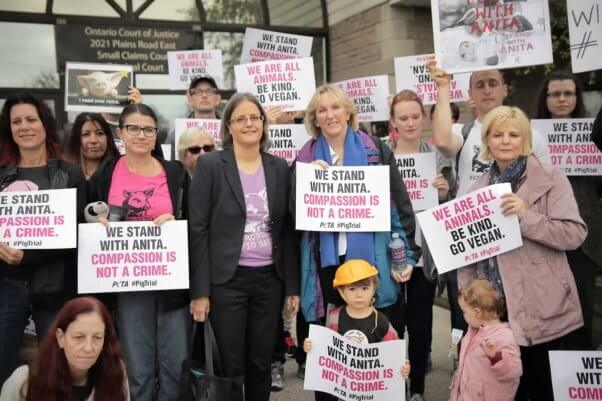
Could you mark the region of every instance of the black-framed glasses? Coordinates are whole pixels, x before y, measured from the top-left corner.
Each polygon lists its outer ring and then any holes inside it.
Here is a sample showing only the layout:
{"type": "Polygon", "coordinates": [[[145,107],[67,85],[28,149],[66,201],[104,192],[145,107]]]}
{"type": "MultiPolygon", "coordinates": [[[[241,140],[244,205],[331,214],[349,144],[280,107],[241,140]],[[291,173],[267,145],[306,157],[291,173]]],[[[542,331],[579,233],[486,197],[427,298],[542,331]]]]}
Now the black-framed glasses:
{"type": "Polygon", "coordinates": [[[125,125],[126,131],[129,135],[133,136],[137,136],[142,132],[145,137],[151,137],[156,135],[158,130],[156,127],[143,127],[136,125],[125,125]]]}
{"type": "Polygon", "coordinates": [[[204,153],[208,153],[211,152],[215,150],[215,145],[209,144],[210,145],[197,146],[193,146],[186,148],[186,152],[187,151],[192,154],[199,154],[202,149],[204,153]]]}
{"type": "Polygon", "coordinates": [[[249,121],[254,124],[264,120],[264,116],[262,115],[253,115],[249,116],[240,116],[234,119],[231,119],[230,122],[232,124],[239,125],[243,125],[247,123],[249,121]]]}
{"type": "Polygon", "coordinates": [[[209,88],[205,89],[193,89],[190,91],[193,96],[208,96],[217,94],[217,89],[213,88],[209,88]]]}
{"type": "Polygon", "coordinates": [[[549,97],[557,99],[563,96],[563,97],[567,98],[571,97],[576,96],[576,92],[574,91],[552,91],[554,92],[550,92],[546,95],[549,97]]]}

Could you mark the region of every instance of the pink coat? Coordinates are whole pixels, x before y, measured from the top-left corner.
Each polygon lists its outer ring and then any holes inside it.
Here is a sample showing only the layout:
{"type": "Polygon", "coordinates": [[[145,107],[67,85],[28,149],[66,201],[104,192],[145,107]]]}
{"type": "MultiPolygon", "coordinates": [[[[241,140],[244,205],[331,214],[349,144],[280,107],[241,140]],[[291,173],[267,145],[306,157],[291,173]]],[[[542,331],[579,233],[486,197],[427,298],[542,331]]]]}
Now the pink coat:
{"type": "Polygon", "coordinates": [[[470,327],[462,340],[459,364],[453,379],[450,401],[480,401],[484,400],[499,401],[512,401],[518,387],[522,370],[520,351],[509,325],[505,322],[496,325],[477,328],[470,327]],[[495,342],[496,350],[502,353],[502,358],[493,365],[480,344],[485,337],[489,337],[495,342]]]}
{"type": "MultiPolygon", "coordinates": [[[[566,251],[578,248],[587,236],[587,227],[580,216],[570,183],[563,173],[553,166],[542,163],[534,156],[530,156],[527,161],[525,180],[516,193],[526,203],[527,213],[519,222],[524,246],[497,256],[498,266],[506,298],[509,322],[518,344],[522,346],[529,346],[550,341],[562,337],[583,325],[583,319],[575,282],[567,262],[566,251]]],[[[472,278],[476,277],[476,267],[472,265],[458,270],[459,288],[465,286],[472,278]]],[[[482,188],[488,185],[489,176],[487,172],[477,180],[472,189],[482,188]]]]}

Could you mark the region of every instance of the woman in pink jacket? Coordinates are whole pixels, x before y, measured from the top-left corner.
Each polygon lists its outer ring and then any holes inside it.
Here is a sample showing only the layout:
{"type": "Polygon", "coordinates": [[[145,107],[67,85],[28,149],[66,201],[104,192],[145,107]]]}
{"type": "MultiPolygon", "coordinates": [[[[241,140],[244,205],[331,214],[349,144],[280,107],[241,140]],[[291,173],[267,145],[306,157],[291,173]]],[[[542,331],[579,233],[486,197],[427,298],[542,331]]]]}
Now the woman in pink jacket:
{"type": "Polygon", "coordinates": [[[549,366],[548,351],[566,348],[566,336],[583,325],[581,309],[574,279],[567,262],[566,251],[578,248],[587,236],[587,228],[581,217],[568,179],[555,167],[541,162],[531,153],[531,131],[528,119],[519,108],[500,106],[488,113],[483,123],[482,133],[483,149],[481,157],[494,162],[488,172],[482,175],[474,185],[473,190],[497,183],[511,183],[512,192],[501,196],[504,215],[518,215],[523,242],[521,247],[462,269],[458,273],[460,289],[471,279],[478,276],[487,278],[504,298],[507,306],[508,321],[521,350],[523,373],[515,400],[552,400],[553,396],[549,366]]]}
{"type": "Polygon", "coordinates": [[[501,322],[500,318],[504,313],[504,303],[500,295],[487,279],[476,279],[464,287],[459,297],[459,303],[469,328],[462,341],[459,363],[452,384],[451,401],[476,401],[483,400],[512,401],[517,390],[522,372],[519,348],[508,322],[501,322]]]}

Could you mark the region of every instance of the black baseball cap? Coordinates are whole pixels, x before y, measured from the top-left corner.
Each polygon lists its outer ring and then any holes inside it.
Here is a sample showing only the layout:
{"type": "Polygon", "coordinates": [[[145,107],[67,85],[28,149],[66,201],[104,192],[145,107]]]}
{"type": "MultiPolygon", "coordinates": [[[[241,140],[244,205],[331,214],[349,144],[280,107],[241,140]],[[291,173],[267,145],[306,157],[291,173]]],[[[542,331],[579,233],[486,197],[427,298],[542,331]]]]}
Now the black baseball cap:
{"type": "Polygon", "coordinates": [[[190,91],[195,88],[198,84],[202,82],[206,82],[210,84],[211,86],[217,90],[219,90],[219,89],[216,82],[214,78],[209,75],[198,75],[200,76],[195,76],[191,81],[190,83],[189,90],[190,91]]]}

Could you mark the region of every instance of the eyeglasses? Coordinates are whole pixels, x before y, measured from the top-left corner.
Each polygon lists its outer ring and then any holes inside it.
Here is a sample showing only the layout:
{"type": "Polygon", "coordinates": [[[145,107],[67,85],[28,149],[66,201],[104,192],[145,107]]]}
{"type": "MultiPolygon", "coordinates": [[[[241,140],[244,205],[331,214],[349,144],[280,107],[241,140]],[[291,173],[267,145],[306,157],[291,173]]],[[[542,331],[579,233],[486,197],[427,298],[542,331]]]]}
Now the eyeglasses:
{"type": "Polygon", "coordinates": [[[138,136],[141,132],[143,133],[145,137],[151,137],[157,134],[158,129],[155,127],[143,127],[136,125],[125,125],[126,131],[129,135],[134,136],[138,136]]]}
{"type": "Polygon", "coordinates": [[[214,95],[218,92],[217,89],[213,88],[209,88],[207,89],[193,89],[189,92],[194,96],[207,96],[214,95]]]}
{"type": "Polygon", "coordinates": [[[556,99],[562,97],[568,98],[571,97],[576,96],[576,92],[572,91],[555,91],[547,94],[548,97],[554,98],[556,99]]]}
{"type": "Polygon", "coordinates": [[[204,153],[208,153],[211,152],[215,150],[215,145],[205,145],[201,146],[193,146],[186,148],[186,152],[187,151],[192,154],[199,154],[202,149],[204,153]]]}
{"type": "Polygon", "coordinates": [[[256,124],[259,122],[264,120],[264,116],[262,115],[252,115],[250,116],[241,116],[234,119],[229,120],[230,123],[236,125],[243,125],[247,123],[249,120],[252,124],[256,124]]]}

